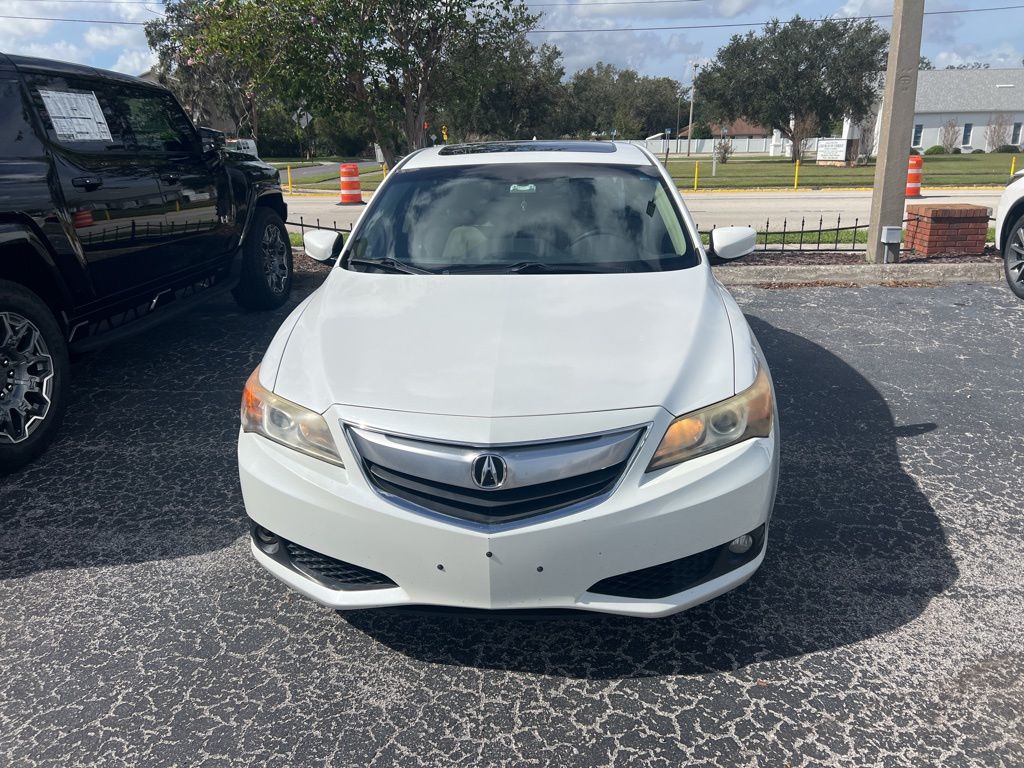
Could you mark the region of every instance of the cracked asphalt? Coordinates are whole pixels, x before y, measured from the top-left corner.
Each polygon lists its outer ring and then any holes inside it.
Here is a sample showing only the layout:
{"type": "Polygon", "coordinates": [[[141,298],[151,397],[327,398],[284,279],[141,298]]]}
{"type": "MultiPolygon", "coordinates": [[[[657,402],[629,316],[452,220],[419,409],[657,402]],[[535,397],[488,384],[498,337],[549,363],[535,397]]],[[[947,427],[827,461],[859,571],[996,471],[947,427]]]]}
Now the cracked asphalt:
{"type": "MultiPolygon", "coordinates": [[[[389,612],[335,614],[286,590],[252,562],[234,462],[239,391],[286,312],[248,315],[226,300],[75,363],[73,400],[61,438],[41,461],[0,482],[0,759],[4,766],[321,766],[557,765],[618,766],[1024,765],[1024,512],[1021,384],[1024,367],[1024,307],[1001,284],[930,288],[736,290],[773,368],[781,408],[783,471],[765,566],[745,587],[690,611],[658,622],[595,616],[525,617],[389,612]]],[[[295,302],[314,288],[321,276],[309,271],[296,280],[295,302]]]]}

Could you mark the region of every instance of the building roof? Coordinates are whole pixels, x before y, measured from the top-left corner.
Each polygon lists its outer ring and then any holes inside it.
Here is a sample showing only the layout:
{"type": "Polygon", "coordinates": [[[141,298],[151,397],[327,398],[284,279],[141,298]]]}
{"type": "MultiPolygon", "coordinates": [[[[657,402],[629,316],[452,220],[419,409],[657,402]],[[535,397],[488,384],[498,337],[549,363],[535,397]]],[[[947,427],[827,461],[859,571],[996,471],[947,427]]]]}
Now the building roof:
{"type": "Polygon", "coordinates": [[[1024,112],[1024,69],[979,69],[975,70],[923,70],[919,72],[915,109],[915,113],[988,112],[1024,112]]]}
{"type": "MultiPolygon", "coordinates": [[[[728,125],[728,135],[736,137],[763,137],[768,135],[772,132],[764,127],[750,122],[743,118],[739,118],[728,125]]],[[[685,126],[680,129],[679,137],[684,138],[688,137],[689,131],[689,126],[685,126]]],[[[718,125],[710,125],[713,134],[717,134],[719,127],[718,125]]]]}

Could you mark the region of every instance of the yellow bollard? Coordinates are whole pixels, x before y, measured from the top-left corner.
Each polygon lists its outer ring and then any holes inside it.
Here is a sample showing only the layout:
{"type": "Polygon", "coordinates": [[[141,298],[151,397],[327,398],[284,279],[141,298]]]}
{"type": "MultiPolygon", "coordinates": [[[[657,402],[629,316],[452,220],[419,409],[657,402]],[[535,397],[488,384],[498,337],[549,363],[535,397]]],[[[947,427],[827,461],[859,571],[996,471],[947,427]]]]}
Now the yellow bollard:
{"type": "Polygon", "coordinates": [[[292,170],[290,164],[287,167],[287,181],[288,191],[290,195],[293,190],[292,177],[292,170]]]}
{"type": "Polygon", "coordinates": [[[382,161],[381,166],[382,178],[386,178],[386,176],[388,172],[388,168],[386,163],[382,161]]]}
{"type": "Polygon", "coordinates": [[[698,190],[699,174],[699,161],[695,161],[695,166],[694,181],[693,190],[696,191],[698,190]]]}
{"type": "Polygon", "coordinates": [[[800,159],[796,159],[795,168],[793,188],[795,190],[797,190],[799,185],[800,159]]]}
{"type": "Polygon", "coordinates": [[[1015,174],[1016,170],[1016,162],[1018,156],[1014,155],[1011,160],[1010,175],[1011,177],[1015,174]]]}

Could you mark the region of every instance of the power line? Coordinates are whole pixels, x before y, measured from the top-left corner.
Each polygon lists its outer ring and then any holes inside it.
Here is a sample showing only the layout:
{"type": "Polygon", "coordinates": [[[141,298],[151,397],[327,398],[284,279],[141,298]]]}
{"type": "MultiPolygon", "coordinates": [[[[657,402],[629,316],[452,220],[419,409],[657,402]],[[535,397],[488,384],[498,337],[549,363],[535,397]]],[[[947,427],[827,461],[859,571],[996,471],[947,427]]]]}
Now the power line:
{"type": "MultiPolygon", "coordinates": [[[[553,29],[540,29],[532,30],[527,34],[568,33],[593,33],[659,31],[740,28],[760,27],[770,22],[761,22],[702,24],[643,27],[553,29]]],[[[88,19],[9,15],[0,14],[0,19],[33,20],[73,23],[143,26],[149,22],[96,19],[88,19]]],[[[991,12],[1024,8],[1024,4],[1006,6],[936,11],[926,11],[925,16],[991,12]]],[[[803,20],[813,23],[836,20],[873,20],[891,18],[891,13],[878,15],[845,17],[828,17],[803,20]]],[[[130,0],[89,0],[96,2],[125,3],[130,0]]],[[[633,2],[653,2],[656,0],[629,0],[633,2]]],[[[781,21],[782,26],[792,22],[781,21]]],[[[73,0],[80,3],[86,0],[73,0]]],[[[625,0],[616,0],[616,2],[625,2],[625,0]]],[[[66,2],[71,0],[60,0],[66,2]]],[[[671,0],[661,0],[667,2],[671,0]]]]}
{"type": "Polygon", "coordinates": [[[57,22],[78,23],[98,24],[121,25],[144,26],[147,22],[92,19],[59,18],[49,17],[0,15],[0,19],[36,20],[57,22]]]}
{"type": "MultiPolygon", "coordinates": [[[[761,22],[714,24],[677,25],[667,26],[603,28],[541,29],[532,30],[526,34],[563,33],[592,33],[658,31],[738,28],[761,27],[770,22],[762,21],[761,22]]],[[[961,14],[999,11],[1024,8],[1024,4],[982,8],[935,11],[926,11],[925,16],[936,15],[961,14]]],[[[828,17],[813,19],[802,19],[808,22],[819,22],[839,20],[873,20],[891,18],[893,14],[880,14],[878,15],[843,17],[828,17]]],[[[781,20],[780,24],[785,25],[793,22],[781,20]]]]}

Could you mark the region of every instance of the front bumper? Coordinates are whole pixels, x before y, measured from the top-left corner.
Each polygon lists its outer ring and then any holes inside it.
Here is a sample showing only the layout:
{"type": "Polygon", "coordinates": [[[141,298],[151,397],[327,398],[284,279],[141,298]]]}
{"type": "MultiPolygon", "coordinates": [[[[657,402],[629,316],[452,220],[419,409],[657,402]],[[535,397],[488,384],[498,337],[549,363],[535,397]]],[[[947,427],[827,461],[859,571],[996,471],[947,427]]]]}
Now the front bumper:
{"type": "MultiPolygon", "coordinates": [[[[617,490],[602,503],[576,513],[530,521],[502,530],[486,530],[404,509],[381,498],[367,482],[345,440],[338,440],[347,468],[329,465],[252,434],[239,435],[240,478],[247,511],[255,524],[313,551],[386,575],[396,586],[372,589],[333,589],[252,547],[255,558],[273,575],[297,591],[333,609],[349,609],[419,604],[488,609],[565,608],[653,617],[678,612],[741,585],[756,571],[764,557],[764,545],[752,561],[682,592],[654,599],[619,597],[587,591],[604,579],[703,552],[767,524],[773,504],[778,470],[777,437],[751,440],[665,470],[645,475],[644,470],[671,417],[659,408],[643,414],[654,436],[643,445],[617,490]]],[[[637,424],[637,411],[622,417],[637,424]]]]}

